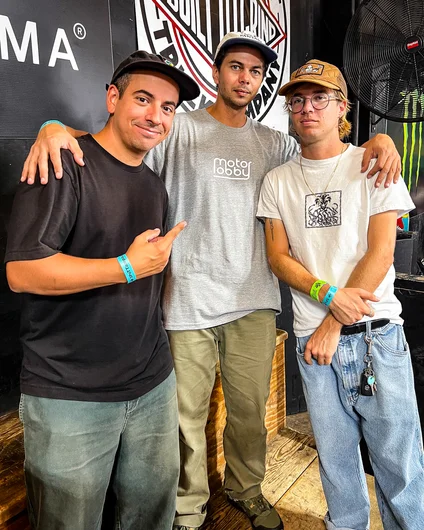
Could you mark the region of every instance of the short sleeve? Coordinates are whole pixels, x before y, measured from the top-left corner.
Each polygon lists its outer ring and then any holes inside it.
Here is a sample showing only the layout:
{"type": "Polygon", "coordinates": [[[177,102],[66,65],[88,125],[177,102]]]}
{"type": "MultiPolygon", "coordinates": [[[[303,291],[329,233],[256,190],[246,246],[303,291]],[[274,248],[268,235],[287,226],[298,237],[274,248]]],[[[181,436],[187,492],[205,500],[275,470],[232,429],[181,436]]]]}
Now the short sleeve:
{"type": "Polygon", "coordinates": [[[260,192],[257,211],[257,217],[262,220],[267,218],[274,219],[282,219],[278,206],[278,201],[276,185],[275,171],[271,171],[264,178],[260,192]]]}
{"type": "Polygon", "coordinates": [[[281,153],[281,164],[284,164],[294,158],[298,155],[300,151],[300,147],[299,143],[295,139],[295,138],[285,133],[281,133],[283,138],[281,153]]]}
{"type": "Polygon", "coordinates": [[[376,189],[374,185],[376,177],[369,182],[369,186],[371,187],[370,195],[371,203],[370,216],[389,211],[396,210],[399,218],[415,208],[415,207],[402,176],[396,184],[392,184],[387,188],[381,186],[376,189]]]}
{"type": "Polygon", "coordinates": [[[5,262],[40,259],[51,256],[61,251],[67,240],[74,225],[78,209],[78,202],[77,191],[70,175],[64,170],[63,178],[59,180],[55,178],[52,167],[49,167],[49,182],[45,185],[40,185],[38,176],[35,183],[31,186],[26,183],[20,183],[16,193],[8,226],[7,243],[5,257],[5,262]]]}

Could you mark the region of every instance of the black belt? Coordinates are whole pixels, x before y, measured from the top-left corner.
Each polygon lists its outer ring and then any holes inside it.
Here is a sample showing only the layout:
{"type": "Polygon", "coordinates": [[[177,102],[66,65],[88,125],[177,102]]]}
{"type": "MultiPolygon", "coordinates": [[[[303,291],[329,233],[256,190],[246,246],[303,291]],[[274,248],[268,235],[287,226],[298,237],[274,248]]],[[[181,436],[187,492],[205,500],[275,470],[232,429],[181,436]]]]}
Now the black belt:
{"type": "MultiPolygon", "coordinates": [[[[366,331],[366,322],[357,323],[352,325],[343,326],[341,330],[341,335],[349,335],[353,334],[362,333],[366,331]]],[[[371,321],[371,328],[372,330],[380,328],[388,324],[391,320],[384,318],[382,319],[378,319],[371,321]]]]}

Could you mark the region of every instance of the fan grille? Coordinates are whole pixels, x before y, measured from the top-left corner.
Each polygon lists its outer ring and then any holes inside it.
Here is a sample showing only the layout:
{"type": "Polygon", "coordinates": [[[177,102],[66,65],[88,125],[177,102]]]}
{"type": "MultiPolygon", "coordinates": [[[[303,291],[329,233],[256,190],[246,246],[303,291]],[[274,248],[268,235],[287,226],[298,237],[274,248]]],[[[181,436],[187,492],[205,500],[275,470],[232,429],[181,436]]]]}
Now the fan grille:
{"type": "Polygon", "coordinates": [[[360,4],[353,17],[348,28],[343,50],[344,70],[349,85],[362,104],[377,115],[394,121],[407,122],[424,121],[424,0],[365,0],[360,4]]]}

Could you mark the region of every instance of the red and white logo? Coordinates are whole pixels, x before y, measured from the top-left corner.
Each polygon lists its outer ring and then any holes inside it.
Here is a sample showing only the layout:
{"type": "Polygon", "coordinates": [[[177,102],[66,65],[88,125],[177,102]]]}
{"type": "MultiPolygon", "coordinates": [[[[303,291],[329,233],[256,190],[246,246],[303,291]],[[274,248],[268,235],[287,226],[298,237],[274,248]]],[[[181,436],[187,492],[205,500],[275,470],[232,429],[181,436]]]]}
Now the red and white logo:
{"type": "Polygon", "coordinates": [[[406,46],[408,50],[414,49],[418,47],[419,47],[420,43],[419,40],[413,40],[415,41],[408,42],[406,46]]]}
{"type": "Polygon", "coordinates": [[[287,58],[287,42],[286,38],[287,22],[285,0],[136,0],[138,47],[162,55],[169,60],[177,67],[189,74],[196,80],[201,89],[201,95],[193,102],[185,102],[181,106],[185,111],[203,108],[210,105],[216,99],[216,87],[212,78],[213,54],[222,37],[230,31],[250,31],[256,34],[278,53],[278,60],[271,65],[259,92],[248,108],[247,113],[250,117],[260,120],[264,118],[275,101],[282,79],[287,58]]]}

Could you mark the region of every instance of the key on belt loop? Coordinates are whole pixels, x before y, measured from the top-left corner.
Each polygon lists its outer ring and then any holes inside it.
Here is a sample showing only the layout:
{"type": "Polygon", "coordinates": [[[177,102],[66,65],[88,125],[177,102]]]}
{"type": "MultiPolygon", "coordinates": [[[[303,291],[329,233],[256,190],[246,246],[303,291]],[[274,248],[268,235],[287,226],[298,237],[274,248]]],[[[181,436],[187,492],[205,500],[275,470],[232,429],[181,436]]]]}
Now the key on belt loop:
{"type": "Polygon", "coordinates": [[[367,351],[365,355],[364,356],[364,361],[368,366],[372,361],[372,355],[371,351],[372,345],[371,325],[371,321],[368,321],[364,324],[366,325],[366,329],[364,339],[367,344],[367,351]]]}

